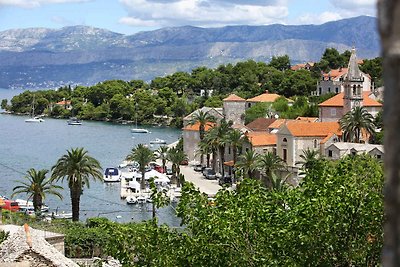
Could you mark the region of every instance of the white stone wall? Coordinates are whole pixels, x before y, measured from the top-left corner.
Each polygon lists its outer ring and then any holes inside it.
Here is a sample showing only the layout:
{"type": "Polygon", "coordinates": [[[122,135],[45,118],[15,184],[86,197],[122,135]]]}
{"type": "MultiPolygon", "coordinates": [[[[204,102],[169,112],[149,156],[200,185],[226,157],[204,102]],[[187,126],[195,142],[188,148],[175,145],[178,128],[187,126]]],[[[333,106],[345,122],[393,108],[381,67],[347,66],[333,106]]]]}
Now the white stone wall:
{"type": "Polygon", "coordinates": [[[200,161],[200,155],[194,155],[197,153],[198,149],[198,144],[200,141],[199,131],[190,131],[184,130],[183,133],[183,150],[186,155],[187,155],[188,159],[188,161],[193,161],[193,160],[201,162],[200,161]]]}
{"type": "Polygon", "coordinates": [[[343,112],[343,108],[341,107],[319,107],[319,118],[321,122],[332,122],[337,121],[344,115],[343,112]]]}

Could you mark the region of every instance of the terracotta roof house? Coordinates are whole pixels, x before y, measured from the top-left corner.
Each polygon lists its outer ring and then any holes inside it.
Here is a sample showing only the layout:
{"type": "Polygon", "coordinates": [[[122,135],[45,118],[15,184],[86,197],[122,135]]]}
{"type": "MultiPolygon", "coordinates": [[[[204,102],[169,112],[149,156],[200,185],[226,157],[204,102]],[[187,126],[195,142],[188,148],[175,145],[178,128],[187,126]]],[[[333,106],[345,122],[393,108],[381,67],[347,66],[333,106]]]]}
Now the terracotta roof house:
{"type": "Polygon", "coordinates": [[[298,117],[294,120],[305,121],[312,122],[316,122],[320,119],[317,117],[302,117],[300,116],[298,117]]]}
{"type": "Polygon", "coordinates": [[[275,152],[276,145],[277,141],[277,137],[275,134],[271,134],[266,132],[250,132],[246,134],[246,135],[248,139],[249,143],[250,146],[243,145],[244,149],[249,148],[253,150],[255,152],[259,154],[263,154],[267,152],[275,152]]]}
{"type": "Polygon", "coordinates": [[[316,64],[313,62],[306,62],[308,63],[303,63],[297,64],[293,66],[291,66],[291,70],[296,71],[302,69],[309,70],[316,64]]]}
{"type": "Polygon", "coordinates": [[[269,132],[269,127],[272,123],[276,121],[276,119],[268,118],[258,118],[246,125],[247,129],[248,128],[252,131],[258,131],[269,132]]]}
{"type": "MultiPolygon", "coordinates": [[[[361,60],[357,59],[355,52],[355,47],[352,50],[352,56],[350,57],[349,64],[347,68],[343,68],[333,69],[326,73],[322,73],[321,76],[320,81],[318,81],[316,91],[313,92],[312,95],[322,95],[328,93],[339,93],[344,92],[344,82],[347,76],[349,76],[349,69],[355,67],[354,65],[351,67],[349,66],[354,62],[358,69],[358,65],[364,62],[361,60]]],[[[359,71],[359,74],[362,79],[362,86],[364,91],[373,91],[371,79],[369,75],[359,71]]]]}
{"type": "Polygon", "coordinates": [[[276,134],[277,136],[277,155],[281,157],[287,164],[289,166],[293,168],[295,173],[297,167],[296,163],[301,160],[300,156],[303,154],[303,150],[309,149],[316,150],[322,153],[324,148],[333,142],[337,142],[339,137],[341,137],[342,133],[338,122],[312,122],[291,120],[293,121],[288,121],[282,125],[276,134]],[[330,137],[336,137],[336,139],[330,137]]]}
{"type": "Polygon", "coordinates": [[[288,119],[278,119],[272,123],[268,126],[268,129],[270,133],[276,133],[279,129],[287,120],[288,119]]]}
{"type": "Polygon", "coordinates": [[[65,99],[63,100],[58,102],[53,105],[58,106],[60,106],[64,108],[65,109],[71,110],[72,109],[72,105],[70,100],[65,100],[65,99]]]}
{"type": "MultiPolygon", "coordinates": [[[[261,103],[259,102],[266,103],[272,103],[277,100],[281,96],[277,94],[273,93],[269,93],[268,89],[266,92],[262,94],[252,98],[246,100],[246,107],[248,108],[257,103],[261,103]]],[[[293,103],[295,101],[288,99],[289,105],[293,103]]]]}

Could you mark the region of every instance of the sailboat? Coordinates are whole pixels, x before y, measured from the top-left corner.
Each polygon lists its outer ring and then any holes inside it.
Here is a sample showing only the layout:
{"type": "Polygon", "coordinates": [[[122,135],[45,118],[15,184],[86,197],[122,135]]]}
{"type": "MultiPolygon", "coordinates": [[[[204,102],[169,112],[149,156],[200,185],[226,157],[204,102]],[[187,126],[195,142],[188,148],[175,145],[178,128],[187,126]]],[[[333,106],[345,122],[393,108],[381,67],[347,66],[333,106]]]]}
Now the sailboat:
{"type": "Polygon", "coordinates": [[[136,112],[137,102],[135,105],[135,128],[131,128],[131,132],[134,133],[148,133],[150,132],[146,129],[142,128],[138,128],[137,125],[137,116],[136,112]]]}
{"type": "Polygon", "coordinates": [[[25,122],[30,123],[44,122],[44,118],[43,120],[41,117],[33,115],[35,114],[34,97],[33,95],[32,107],[31,118],[25,120],[25,122]]]}

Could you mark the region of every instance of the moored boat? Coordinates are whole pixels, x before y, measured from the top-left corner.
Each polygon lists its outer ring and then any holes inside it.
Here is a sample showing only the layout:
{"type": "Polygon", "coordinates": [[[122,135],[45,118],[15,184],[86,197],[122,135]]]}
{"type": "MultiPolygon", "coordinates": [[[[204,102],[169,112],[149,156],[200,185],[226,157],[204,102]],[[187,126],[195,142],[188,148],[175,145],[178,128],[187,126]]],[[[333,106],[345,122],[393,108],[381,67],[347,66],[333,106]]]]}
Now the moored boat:
{"type": "Polygon", "coordinates": [[[166,144],[166,141],[162,139],[157,138],[154,140],[150,141],[150,144],[166,144]]]}
{"type": "MultiPolygon", "coordinates": [[[[31,201],[20,199],[16,199],[15,202],[17,202],[19,207],[20,207],[20,210],[27,211],[33,210],[34,209],[33,202],[31,201]]],[[[47,212],[49,211],[49,207],[47,205],[43,204],[41,208],[41,212],[47,212]]]]}
{"type": "Polygon", "coordinates": [[[118,168],[111,167],[113,168],[106,168],[103,178],[104,182],[119,182],[121,179],[121,173],[118,168]]]}
{"type": "Polygon", "coordinates": [[[146,129],[142,128],[131,128],[131,132],[134,133],[148,133],[150,132],[146,129]]]}
{"type": "Polygon", "coordinates": [[[71,118],[67,121],[68,125],[82,125],[82,123],[79,119],[75,118],[71,118]]]}
{"type": "Polygon", "coordinates": [[[127,204],[137,204],[137,198],[133,196],[128,196],[126,199],[127,204]]]}

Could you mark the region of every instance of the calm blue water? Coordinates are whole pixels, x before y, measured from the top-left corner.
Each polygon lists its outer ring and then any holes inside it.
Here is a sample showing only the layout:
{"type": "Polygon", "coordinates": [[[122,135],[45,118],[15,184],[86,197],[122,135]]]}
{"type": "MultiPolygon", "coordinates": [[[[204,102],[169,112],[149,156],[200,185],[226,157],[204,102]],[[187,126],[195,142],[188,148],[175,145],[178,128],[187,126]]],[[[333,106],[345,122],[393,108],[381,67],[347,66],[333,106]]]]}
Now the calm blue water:
{"type": "MultiPolygon", "coordinates": [[[[182,135],[178,129],[150,127],[151,134],[132,134],[129,129],[133,126],[99,122],[84,121],[82,126],[69,126],[66,121],[46,118],[44,123],[25,123],[24,120],[28,117],[0,114],[0,166],[1,170],[0,181],[0,195],[11,196],[13,187],[17,185],[16,180],[21,180],[28,169],[33,168],[38,169],[50,169],[63,154],[70,148],[83,147],[88,150],[90,155],[99,160],[103,168],[112,167],[119,165],[132,148],[141,143],[147,144],[156,138],[165,139],[169,144],[175,141],[182,135]]],[[[132,220],[139,221],[151,218],[151,207],[128,206],[125,201],[120,199],[120,190],[119,183],[105,184],[98,182],[92,182],[89,189],[85,188],[81,200],[81,219],[99,216],[124,222],[132,220]],[[117,220],[116,216],[122,216],[117,220]]],[[[64,201],[50,196],[45,201],[52,210],[71,211],[68,185],[64,184],[64,201]]],[[[161,223],[166,223],[172,226],[178,226],[180,222],[174,215],[173,209],[169,207],[159,211],[158,216],[161,223]]],[[[0,100],[6,98],[11,99],[13,95],[21,93],[23,91],[0,89],[0,100]]],[[[26,198],[23,194],[17,198],[26,198]]]]}

